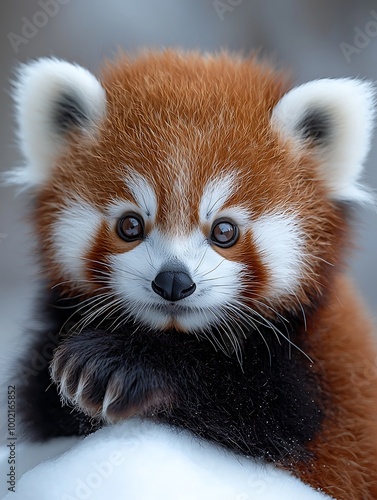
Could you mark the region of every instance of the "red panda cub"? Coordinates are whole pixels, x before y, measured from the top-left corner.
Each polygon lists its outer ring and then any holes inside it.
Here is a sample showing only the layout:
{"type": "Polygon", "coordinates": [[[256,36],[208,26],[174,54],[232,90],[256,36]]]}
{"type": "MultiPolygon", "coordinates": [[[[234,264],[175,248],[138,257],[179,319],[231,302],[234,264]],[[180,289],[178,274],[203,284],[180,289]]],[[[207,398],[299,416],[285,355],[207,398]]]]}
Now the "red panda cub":
{"type": "Polygon", "coordinates": [[[82,67],[55,59],[41,59],[21,67],[15,87],[19,138],[26,164],[11,174],[10,181],[28,189],[32,197],[31,214],[44,283],[39,305],[44,326],[30,334],[30,354],[21,360],[18,376],[19,411],[26,433],[37,439],[92,432],[103,425],[136,416],[170,424],[246,456],[275,464],[336,499],[377,499],[377,401],[376,354],[370,322],[342,268],[349,241],[352,205],[372,199],[359,180],[371,140],[374,94],[371,84],[355,79],[322,79],[291,89],[285,76],[256,59],[244,60],[224,54],[213,56],[167,51],[130,58],[124,55],[105,65],[100,81],[82,67]],[[35,369],[36,359],[46,360],[35,369]]]}

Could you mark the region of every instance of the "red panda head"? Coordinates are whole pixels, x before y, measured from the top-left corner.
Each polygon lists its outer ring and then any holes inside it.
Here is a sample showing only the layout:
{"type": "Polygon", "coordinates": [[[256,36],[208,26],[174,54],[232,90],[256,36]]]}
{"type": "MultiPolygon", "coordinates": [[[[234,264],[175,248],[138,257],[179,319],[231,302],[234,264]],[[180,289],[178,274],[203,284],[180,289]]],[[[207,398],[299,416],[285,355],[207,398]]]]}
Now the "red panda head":
{"type": "Polygon", "coordinates": [[[101,82],[81,67],[54,59],[42,59],[22,67],[15,89],[20,141],[27,162],[11,176],[14,182],[31,188],[35,198],[34,220],[45,273],[51,286],[58,286],[62,293],[90,298],[87,319],[106,314],[115,316],[114,327],[129,318],[153,328],[200,332],[234,318],[239,322],[257,321],[313,304],[330,285],[331,268],[338,265],[345,234],[345,202],[369,201],[369,195],[358,182],[371,137],[373,92],[370,84],[352,79],[318,80],[289,90],[285,78],[257,60],[241,60],[224,55],[213,57],[169,52],[146,54],[133,61],[123,56],[105,68],[101,82]]]}

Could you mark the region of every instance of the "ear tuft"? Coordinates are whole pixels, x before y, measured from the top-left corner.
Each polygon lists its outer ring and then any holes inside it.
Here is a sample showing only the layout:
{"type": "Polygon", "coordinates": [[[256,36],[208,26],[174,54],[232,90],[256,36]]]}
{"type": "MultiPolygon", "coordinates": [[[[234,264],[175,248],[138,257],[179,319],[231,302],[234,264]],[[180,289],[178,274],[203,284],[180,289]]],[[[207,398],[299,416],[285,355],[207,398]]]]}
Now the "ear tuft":
{"type": "Polygon", "coordinates": [[[89,123],[89,119],[81,103],[75,96],[67,94],[62,94],[57,102],[56,102],[53,119],[53,123],[56,125],[57,131],[63,134],[75,127],[80,127],[85,128],[89,123]]]}
{"type": "Polygon", "coordinates": [[[20,66],[14,86],[14,98],[16,105],[16,114],[20,146],[26,161],[25,165],[8,175],[9,182],[28,187],[42,183],[48,178],[49,171],[57,156],[63,151],[68,139],[68,133],[74,131],[84,136],[90,136],[94,131],[105,114],[106,108],[106,99],[105,92],[99,81],[87,70],[77,65],[53,58],[43,58],[28,64],[20,66]]]}
{"type": "Polygon", "coordinates": [[[311,148],[317,154],[319,161],[319,174],[327,184],[331,198],[338,201],[373,202],[372,196],[359,182],[365,160],[369,151],[373,126],[375,95],[374,87],[369,83],[353,79],[322,79],[305,84],[293,89],[283,96],[273,111],[272,118],[273,126],[294,140],[298,148],[311,148]]]}
{"type": "Polygon", "coordinates": [[[326,143],[330,142],[331,136],[331,119],[326,111],[323,111],[314,109],[312,110],[308,110],[301,122],[298,123],[297,128],[297,133],[300,134],[303,139],[309,140],[318,145],[326,145],[326,143]]]}

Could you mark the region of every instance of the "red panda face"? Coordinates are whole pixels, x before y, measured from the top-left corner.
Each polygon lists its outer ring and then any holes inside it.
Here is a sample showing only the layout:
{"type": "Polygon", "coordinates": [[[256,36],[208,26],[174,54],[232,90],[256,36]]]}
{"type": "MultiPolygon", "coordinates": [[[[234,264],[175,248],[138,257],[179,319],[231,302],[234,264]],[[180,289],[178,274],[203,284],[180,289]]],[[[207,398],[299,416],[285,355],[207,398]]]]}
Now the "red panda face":
{"type": "Polygon", "coordinates": [[[255,326],[287,310],[296,311],[324,295],[331,268],[338,265],[345,234],[344,202],[367,200],[368,196],[357,182],[369,141],[371,88],[366,84],[350,80],[320,80],[288,91],[283,77],[257,61],[237,61],[224,56],[213,58],[167,53],[146,55],[133,62],[123,58],[105,70],[102,84],[81,68],[53,60],[42,60],[26,68],[15,92],[20,111],[20,134],[29,165],[15,175],[15,181],[32,185],[36,193],[35,221],[44,267],[51,284],[68,294],[82,293],[88,300],[82,325],[103,316],[113,319],[113,328],[131,319],[147,327],[201,333],[215,325],[226,332],[228,321],[255,326]],[[48,87],[44,95],[35,96],[41,74],[48,87]],[[34,122],[37,111],[48,116],[41,125],[34,122]]]}

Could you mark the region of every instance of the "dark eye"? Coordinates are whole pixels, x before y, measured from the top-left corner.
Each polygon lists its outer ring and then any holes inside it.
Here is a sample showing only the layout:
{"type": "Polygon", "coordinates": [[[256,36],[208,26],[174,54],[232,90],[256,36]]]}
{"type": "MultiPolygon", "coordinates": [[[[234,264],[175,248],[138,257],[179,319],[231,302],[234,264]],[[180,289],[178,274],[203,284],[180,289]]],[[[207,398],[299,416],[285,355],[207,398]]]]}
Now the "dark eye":
{"type": "Polygon", "coordinates": [[[213,223],[211,234],[211,238],[212,242],[218,246],[226,248],[231,246],[235,244],[238,238],[239,234],[238,228],[235,224],[230,221],[226,220],[218,220],[213,223]]]}
{"type": "Polygon", "coordinates": [[[144,224],[142,218],[134,214],[127,214],[121,218],[118,222],[117,227],[117,232],[120,237],[124,240],[129,242],[141,239],[144,237],[144,224]]]}

